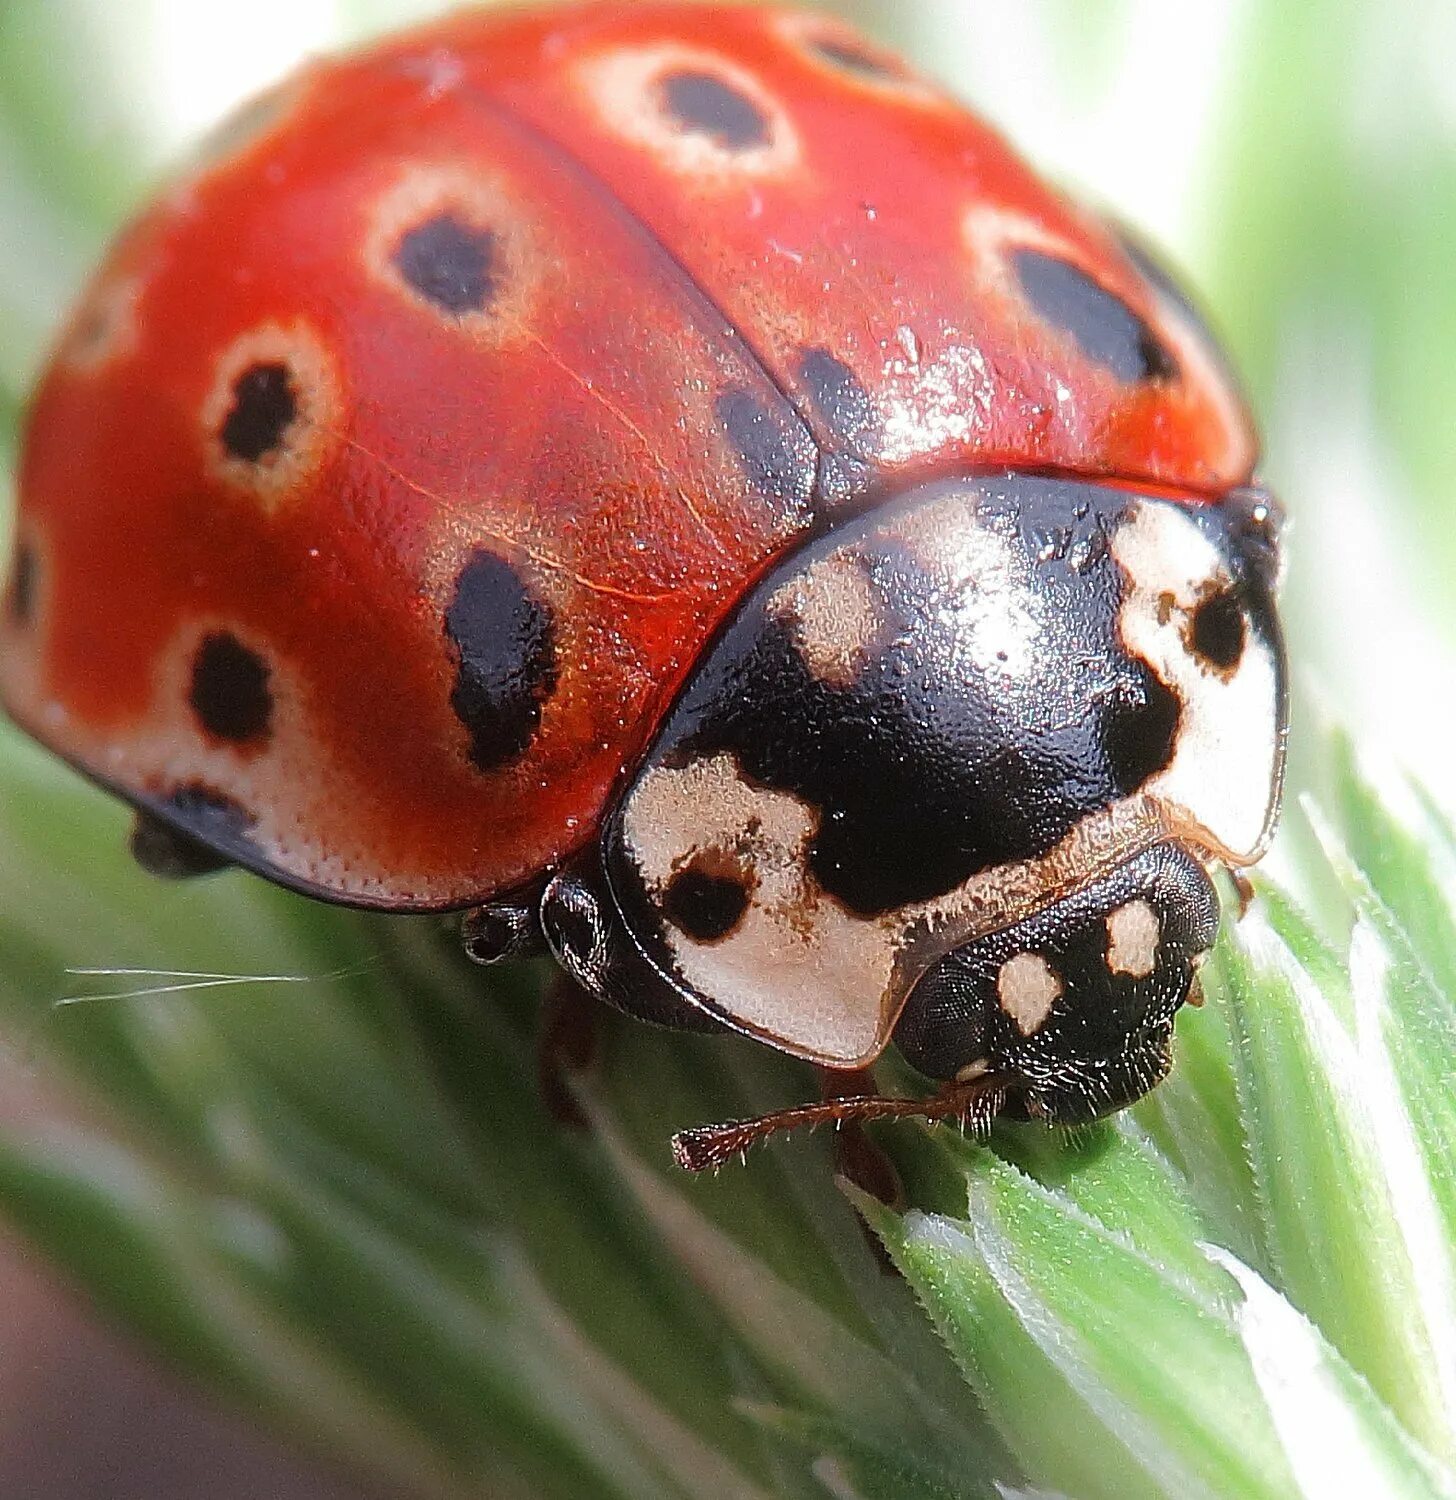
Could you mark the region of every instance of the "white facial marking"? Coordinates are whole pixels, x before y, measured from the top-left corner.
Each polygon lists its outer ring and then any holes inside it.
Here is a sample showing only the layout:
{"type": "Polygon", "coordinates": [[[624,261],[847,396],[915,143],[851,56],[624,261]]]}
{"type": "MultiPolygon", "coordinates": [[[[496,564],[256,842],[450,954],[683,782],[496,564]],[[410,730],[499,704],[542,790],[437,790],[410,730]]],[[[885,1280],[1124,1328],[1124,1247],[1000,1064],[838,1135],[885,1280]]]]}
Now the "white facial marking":
{"type": "Polygon", "coordinates": [[[837,688],[849,688],[869,661],[882,628],[883,600],[860,560],[850,552],[838,551],[826,556],[783,585],[769,601],[769,615],[790,625],[797,650],[815,679],[837,688]]]}
{"type": "Polygon", "coordinates": [[[1247,629],[1239,662],[1226,672],[1212,672],[1190,647],[1191,623],[1198,605],[1227,586],[1228,581],[1215,546],[1176,505],[1148,501],[1140,503],[1112,538],[1112,554],[1126,576],[1128,591],[1118,620],[1123,642],[1180,700],[1181,712],[1173,756],[1168,766],[1146,782],[1143,791],[1169,803],[1177,817],[1186,817],[1205,835],[1214,852],[1236,864],[1253,863],[1263,851],[1271,823],[1279,753],[1277,668],[1272,650],[1247,629]]]}
{"type": "Polygon", "coordinates": [[[1016,955],[1002,964],[997,977],[997,991],[1001,1009],[1013,1022],[1022,1036],[1031,1036],[1043,1026],[1053,1006],[1063,991],[1062,982],[1046,959],[1038,954],[1027,952],[1016,955]]]}
{"type": "Polygon", "coordinates": [[[1107,964],[1111,972],[1135,978],[1145,978],[1155,970],[1162,925],[1155,910],[1145,899],[1137,899],[1114,910],[1107,918],[1108,941],[1107,964]]]}

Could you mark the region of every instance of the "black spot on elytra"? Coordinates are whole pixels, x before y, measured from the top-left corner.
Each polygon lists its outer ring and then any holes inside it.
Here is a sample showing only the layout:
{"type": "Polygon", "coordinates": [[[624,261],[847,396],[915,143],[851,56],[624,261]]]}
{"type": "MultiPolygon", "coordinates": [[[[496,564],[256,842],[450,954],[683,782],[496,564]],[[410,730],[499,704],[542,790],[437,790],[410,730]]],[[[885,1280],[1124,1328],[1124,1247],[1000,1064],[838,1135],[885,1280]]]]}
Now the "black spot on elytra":
{"type": "Polygon", "coordinates": [[[708,137],[723,149],[739,152],[761,147],[769,143],[771,136],[769,120],[760,107],[742,92],[709,73],[697,71],[680,71],[664,77],[660,85],[666,112],[686,131],[708,137]]]}
{"type": "Polygon", "coordinates": [[[289,429],[298,416],[298,402],[292,374],[288,366],[280,362],[260,362],[243,371],[233,383],[233,403],[223,423],[219,436],[224,450],[235,459],[248,463],[256,463],[283,447],[289,429]]]}
{"type": "Polygon", "coordinates": [[[1188,640],[1192,649],[1201,660],[1218,671],[1230,672],[1237,667],[1243,655],[1247,636],[1247,622],[1241,603],[1232,590],[1226,589],[1202,599],[1194,610],[1189,624],[1188,640]]]}
{"type": "Polygon", "coordinates": [[[230,864],[230,860],[209,846],[149,812],[139,810],[130,840],[131,853],[137,864],[151,875],[167,880],[180,880],[217,872],[230,864]]]}
{"type": "Polygon", "coordinates": [[[493,771],[524,752],[539,727],[542,704],[555,687],[557,676],[553,621],[549,606],[534,597],[514,566],[492,553],[483,551],[474,555],[461,573],[445,617],[445,633],[458,658],[456,681],[450,699],[452,708],[471,736],[470,760],[482,771],[493,771]]]}
{"type": "Polygon", "coordinates": [[[1077,267],[1040,251],[1025,248],[1015,251],[1012,257],[1015,273],[1029,303],[1043,320],[1071,336],[1087,357],[1105,366],[1124,381],[1169,380],[1177,377],[1177,364],[1145,322],[1132,310],[1077,267]]]}
{"type": "Polygon", "coordinates": [[[898,70],[885,61],[850,43],[822,38],[813,40],[809,44],[810,51],[823,61],[847,73],[878,80],[892,80],[901,76],[898,70]]]}
{"type": "Polygon", "coordinates": [[[1182,710],[1177,696],[1142,662],[1134,662],[1131,691],[1111,707],[1102,730],[1105,755],[1120,792],[1125,796],[1139,789],[1150,777],[1167,768],[1173,757],[1182,710]]]}
{"type": "Polygon", "coordinates": [[[7,597],[8,612],[15,623],[24,627],[34,622],[39,589],[38,562],[34,549],[27,543],[21,542],[16,545],[7,597]]]}
{"type": "Polygon", "coordinates": [[[819,458],[816,489],[822,503],[831,508],[853,495],[863,492],[872,477],[873,462],[880,449],[881,425],[874,403],[855,372],[825,349],[806,350],[800,361],[800,374],[816,412],[833,438],[819,458]]]}
{"type": "Polygon", "coordinates": [[[677,928],[699,943],[713,943],[729,935],[738,926],[747,908],[750,894],[738,872],[721,871],[695,863],[675,874],[667,886],[663,900],[665,913],[677,928]]]}
{"type": "Polygon", "coordinates": [[[215,737],[238,745],[263,740],[270,731],[273,707],[269,668],[257,654],[226,631],[208,634],[200,644],[193,665],[189,700],[204,730],[215,737]]]}
{"type": "Polygon", "coordinates": [[[832,432],[856,456],[867,459],[874,456],[879,446],[881,423],[873,402],[858,376],[845,364],[824,349],[810,349],[802,356],[800,370],[817,412],[832,432]]]}
{"type": "Polygon", "coordinates": [[[209,845],[228,847],[246,843],[256,822],[254,815],[234,799],[198,781],[178,786],[166,800],[166,806],[186,831],[209,845]]]}
{"type": "Polygon", "coordinates": [[[813,494],[818,456],[815,444],[799,419],[782,402],[766,403],[750,391],[734,389],[720,395],[715,403],[717,416],[737,453],[754,488],[776,502],[791,520],[808,516],[813,494]]]}
{"type": "Polygon", "coordinates": [[[94,305],[83,308],[75,329],[74,348],[83,357],[94,355],[102,349],[110,336],[113,325],[113,314],[109,308],[94,305]]]}
{"type": "Polygon", "coordinates": [[[498,237],[491,231],[470,224],[445,210],[405,233],[394,252],[394,266],[405,282],[424,298],[456,318],[484,311],[496,294],[498,275],[498,237]]]}
{"type": "Polygon", "coordinates": [[[1115,225],[1113,230],[1125,254],[1136,270],[1156,291],[1179,309],[1192,325],[1197,327],[1211,351],[1218,351],[1218,345],[1203,314],[1174,275],[1152,252],[1133,235],[1115,225]]]}

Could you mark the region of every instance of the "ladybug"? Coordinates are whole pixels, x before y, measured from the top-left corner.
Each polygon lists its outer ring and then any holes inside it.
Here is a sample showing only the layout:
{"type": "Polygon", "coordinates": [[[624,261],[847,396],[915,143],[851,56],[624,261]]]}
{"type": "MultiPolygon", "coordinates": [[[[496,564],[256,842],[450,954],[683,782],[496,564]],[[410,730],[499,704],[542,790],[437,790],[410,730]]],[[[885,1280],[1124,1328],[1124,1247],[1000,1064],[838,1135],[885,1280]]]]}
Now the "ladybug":
{"type": "Polygon", "coordinates": [[[465,13],[302,72],[226,124],[116,245],[70,320],[28,415],[14,556],[0,619],[0,694],[18,724],[137,810],[136,856],[162,876],[238,865],[321,900],[395,912],[462,911],[471,952],[485,961],[543,949],[590,995],[652,1023],[744,1033],[838,1075],[868,1068],[891,1042],[929,1083],[923,1100],[858,1095],[678,1137],[681,1162],[707,1166],[781,1124],[914,1113],[984,1124],[996,1111],[1072,1124],[1127,1106],[1168,1072],[1172,1027],[1220,922],[1211,872],[1258,861],[1277,817],[1286,725],[1286,668],[1276,608],[1280,513],[1252,480],[1257,444],[1240,390],[1194,309],[1136,239],[1044,185],[987,126],[892,55],[821,13],[667,0],[465,13]]]}

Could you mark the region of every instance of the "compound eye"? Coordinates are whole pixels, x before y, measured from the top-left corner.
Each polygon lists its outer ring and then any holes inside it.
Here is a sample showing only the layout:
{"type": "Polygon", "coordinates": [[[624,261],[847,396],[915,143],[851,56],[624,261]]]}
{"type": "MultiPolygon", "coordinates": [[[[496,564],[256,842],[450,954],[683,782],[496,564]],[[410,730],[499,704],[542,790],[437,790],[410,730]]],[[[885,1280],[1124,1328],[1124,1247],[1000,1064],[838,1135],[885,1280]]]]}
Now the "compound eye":
{"type": "Polygon", "coordinates": [[[956,948],[923,976],[902,1013],[894,1038],[911,1064],[932,1077],[954,1078],[989,1072],[1015,1077],[1012,1106],[1029,1115],[1063,1124],[1093,1119],[1129,1104],[1147,1092],[1166,1073],[1173,1015],[1191,990],[1198,961],[1217,937],[1218,901],[1201,866],[1179,846],[1160,845],[1136,857],[1112,874],[1010,926],[956,948]]]}
{"type": "Polygon", "coordinates": [[[1287,519],[1284,508],[1276,496],[1262,486],[1253,485],[1228,492],[1219,505],[1226,517],[1229,548],[1242,562],[1246,571],[1252,574],[1270,594],[1278,589],[1283,568],[1282,541],[1287,519]]]}

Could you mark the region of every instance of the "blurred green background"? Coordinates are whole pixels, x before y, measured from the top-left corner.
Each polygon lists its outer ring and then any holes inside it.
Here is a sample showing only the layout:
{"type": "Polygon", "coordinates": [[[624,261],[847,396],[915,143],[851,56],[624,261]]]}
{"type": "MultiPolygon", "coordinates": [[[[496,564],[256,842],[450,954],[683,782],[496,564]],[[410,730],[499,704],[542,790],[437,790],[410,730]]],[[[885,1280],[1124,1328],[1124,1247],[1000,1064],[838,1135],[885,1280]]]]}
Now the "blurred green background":
{"type": "MultiPolygon", "coordinates": [[[[1004,1496],[1035,1483],[1075,1495],[1344,1494],[1270,1394],[1221,1270],[1215,1292],[1197,1247],[1207,1238],[1240,1257],[1314,1320],[1349,1367],[1321,1348],[1310,1353],[1310,1431],[1375,1433],[1367,1494],[1451,1494],[1406,1438],[1451,1461],[1452,1399],[1449,1237],[1420,1240],[1355,1142],[1372,1134],[1353,1094],[1309,1095],[1307,1115],[1349,1107],[1349,1137],[1279,1138],[1261,1157],[1258,1050],[1247,998],[1263,985],[1270,1014],[1308,1018],[1311,993],[1353,1021],[1362,977],[1348,978],[1349,912],[1336,913],[1329,948],[1275,918],[1276,937],[1219,961],[1214,1004],[1180,1021],[1180,1075],[1136,1119],[1062,1148],[1002,1142],[998,1157],[894,1137],[916,1202],[950,1238],[915,1243],[882,1226],[958,1357],[975,1401],[903,1284],[882,1275],[814,1142],[767,1152],[751,1172],[692,1187],[670,1177],[659,1148],[669,1126],[802,1095],[803,1079],[763,1050],[621,1031],[593,1100],[598,1137],[561,1139],[541,1117],[532,1091],[532,1005],[536,978],[525,972],[494,987],[455,963],[444,927],[324,911],[235,875],[185,891],[163,890],[130,869],[121,850],[125,818],[11,735],[0,735],[0,1017],[43,1110],[0,1136],[0,1206],[113,1317],[253,1414],[413,1495],[1004,1496]],[[1023,1255],[1030,1287],[1041,1262],[1106,1252],[1102,1316],[1155,1265],[1145,1321],[1100,1330],[1137,1347],[1153,1371],[1048,1356],[1047,1386],[1029,1307],[996,1272],[992,1227],[1023,1255]],[[50,1009],[50,1001],[102,983],[66,968],[143,966],[299,981],[50,1009]],[[1315,1163],[1321,1188],[1280,1218],[1278,1163],[1315,1163]],[[1017,1400],[1075,1412],[1065,1435],[1014,1416],[1017,1400]],[[1158,1365],[1157,1328],[1190,1311],[1189,1340],[1158,1365]],[[1406,1282],[1441,1291],[1411,1311],[1406,1282]]],[[[1301,720],[1331,716],[1348,729],[1383,791],[1407,802],[1388,756],[1419,773],[1438,804],[1456,803],[1449,685],[1456,646],[1456,6],[1449,0],[844,0],[837,7],[993,118],[1045,172],[1145,229],[1186,271],[1246,376],[1267,436],[1265,474],[1293,516],[1288,621],[1301,720]]],[[[68,299],[125,213],[169,161],[234,103],[310,54],[446,8],[423,0],[0,0],[0,455],[11,458],[24,397],[68,299]]],[[[1357,919],[1391,965],[1408,962],[1434,1017],[1424,1057],[1447,1072],[1425,1103],[1433,1133],[1449,1112],[1450,840],[1387,822],[1322,730],[1296,738],[1295,796],[1312,792],[1336,811],[1296,818],[1275,861],[1326,909],[1342,881],[1357,919]]],[[[1321,1030],[1292,1023],[1285,1062],[1322,1079],[1321,1030]]],[[[1447,1137],[1427,1133],[1407,1099],[1416,1157],[1447,1137]]],[[[1432,1224],[1452,1208],[1431,1185],[1432,1224]]]]}

